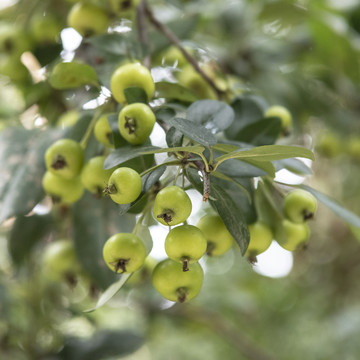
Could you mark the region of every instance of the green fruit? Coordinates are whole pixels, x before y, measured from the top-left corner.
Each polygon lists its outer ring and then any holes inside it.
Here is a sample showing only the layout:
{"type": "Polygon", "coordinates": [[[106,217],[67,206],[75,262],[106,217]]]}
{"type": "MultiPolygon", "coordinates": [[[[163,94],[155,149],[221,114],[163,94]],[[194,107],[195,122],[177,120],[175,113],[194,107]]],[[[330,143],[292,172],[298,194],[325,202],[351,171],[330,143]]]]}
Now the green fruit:
{"type": "Polygon", "coordinates": [[[190,89],[198,98],[203,99],[216,99],[216,95],[210,86],[200,74],[194,70],[194,68],[190,65],[186,65],[178,75],[178,80],[181,85],[185,87],[190,89]]]}
{"type": "Polygon", "coordinates": [[[162,224],[171,226],[176,225],[183,222],[190,216],[192,208],[191,200],[184,190],[176,186],[169,186],[162,189],[156,196],[153,208],[153,214],[156,220],[162,224]]]}
{"type": "Polygon", "coordinates": [[[155,91],[155,87],[153,79],[149,70],[144,66],[139,63],[130,63],[121,66],[114,72],[111,78],[111,89],[113,96],[118,103],[124,104],[126,103],[126,99],[124,94],[124,90],[131,87],[139,87],[143,89],[147,95],[149,101],[153,96],[155,91]]]}
{"type": "Polygon", "coordinates": [[[188,266],[190,271],[184,272],[181,264],[171,259],[166,259],[157,264],[153,272],[152,277],[153,286],[163,297],[169,300],[182,303],[193,299],[200,292],[203,281],[203,271],[199,263],[195,263],[188,266]]]}
{"type": "Polygon", "coordinates": [[[273,235],[271,229],[265,224],[259,221],[249,225],[250,241],[245,255],[251,258],[255,257],[263,252],[268,249],[271,244],[273,239],[273,235]]]}
{"type": "Polygon", "coordinates": [[[233,244],[233,238],[227,229],[220,216],[216,215],[206,215],[200,219],[197,226],[203,233],[207,241],[207,254],[210,256],[218,256],[223,254],[231,248],[233,244]]]}
{"type": "Polygon", "coordinates": [[[291,113],[284,107],[279,105],[275,105],[268,108],[265,113],[265,117],[277,117],[281,119],[281,125],[283,133],[286,135],[288,134],[292,126],[292,118],[291,113]]]}
{"type": "Polygon", "coordinates": [[[207,242],[205,237],[199,228],[195,226],[189,225],[183,225],[174,228],[170,230],[166,238],[165,243],[165,250],[168,256],[172,259],[183,264],[183,271],[189,271],[188,265],[193,263],[199,260],[204,254],[206,250],[207,246],[207,242]]]}
{"type": "Polygon", "coordinates": [[[80,116],[78,111],[76,110],[69,110],[62,114],[59,118],[56,125],[61,128],[67,128],[73,126],[78,120],[80,116]]]}
{"type": "Polygon", "coordinates": [[[104,168],[104,162],[106,158],[105,156],[97,156],[99,157],[94,157],[89,160],[84,166],[81,173],[81,181],[84,187],[89,191],[94,194],[100,195],[101,196],[104,190],[108,183],[110,177],[113,171],[112,169],[106,170],[104,168]]]}
{"type": "Polygon", "coordinates": [[[80,270],[80,266],[77,260],[76,256],[73,242],[67,239],[63,239],[51,243],[46,247],[44,252],[43,257],[44,272],[51,278],[55,280],[63,278],[70,278],[77,274],[80,270]]]}
{"type": "Polygon", "coordinates": [[[26,51],[31,50],[31,44],[28,37],[25,32],[16,26],[10,24],[2,23],[0,26],[0,53],[15,58],[19,61],[22,54],[26,51]]]}
{"type": "Polygon", "coordinates": [[[287,194],[284,200],[283,208],[286,217],[291,221],[295,223],[302,223],[307,220],[312,219],[317,208],[317,201],[315,197],[310,193],[306,191],[301,189],[297,189],[287,194]]]}
{"type": "Polygon", "coordinates": [[[29,81],[32,79],[28,70],[23,64],[18,57],[14,56],[10,56],[12,57],[8,57],[0,58],[0,74],[4,75],[10,78],[12,81],[17,82],[22,82],[29,81]]]}
{"type": "Polygon", "coordinates": [[[141,192],[142,188],[142,183],[140,175],[134,170],[130,168],[126,167],[120,167],[114,171],[111,175],[107,186],[105,192],[110,195],[111,199],[115,202],[119,204],[127,204],[132,202],[136,200],[139,196],[141,192]]]}
{"type": "Polygon", "coordinates": [[[73,140],[69,139],[60,139],[48,148],[45,154],[45,161],[47,170],[60,177],[67,179],[71,179],[79,175],[81,171],[83,165],[84,159],[84,153],[81,145],[77,142],[73,140]]]}
{"type": "Polygon", "coordinates": [[[126,140],[130,143],[135,145],[142,144],[148,139],[151,133],[155,123],[156,119],[154,114],[149,106],[145,104],[141,103],[135,103],[126,106],[119,112],[119,127],[120,133],[123,137],[126,140]]]}
{"type": "Polygon", "coordinates": [[[92,4],[88,3],[79,2],[72,7],[68,15],[67,21],[69,26],[73,28],[84,37],[90,36],[96,34],[101,34],[106,32],[109,25],[109,19],[106,12],[102,8],[92,4]]]}
{"type": "Polygon", "coordinates": [[[347,147],[347,152],[352,159],[356,161],[360,161],[360,137],[351,137],[348,142],[347,147]]]}
{"type": "Polygon", "coordinates": [[[55,202],[65,203],[68,204],[73,203],[77,201],[82,197],[84,189],[79,176],[71,179],[67,179],[59,177],[55,175],[49,171],[47,171],[44,176],[42,182],[43,187],[45,192],[52,197],[55,202]]]}
{"type": "Polygon", "coordinates": [[[62,28],[57,18],[51,15],[41,16],[43,15],[37,15],[32,18],[30,26],[30,31],[33,38],[36,42],[43,43],[47,44],[56,42],[56,41],[60,34],[62,28]]]}
{"type": "Polygon", "coordinates": [[[114,147],[113,143],[111,142],[112,138],[112,130],[109,123],[107,119],[108,114],[105,114],[100,117],[97,121],[94,128],[94,135],[97,140],[101,143],[110,148],[114,147]]]}
{"type": "Polygon", "coordinates": [[[316,149],[319,153],[325,157],[330,158],[334,158],[341,154],[342,150],[343,150],[343,146],[339,137],[335,134],[331,132],[325,132],[320,138],[317,144],[316,145],[316,149]]]}
{"type": "Polygon", "coordinates": [[[144,245],[140,238],[133,234],[129,233],[119,233],[110,237],[106,242],[103,248],[103,257],[108,267],[113,271],[117,273],[131,273],[139,269],[144,263],[146,256],[146,250],[144,245]]]}
{"type": "Polygon", "coordinates": [[[279,245],[285,249],[289,251],[293,251],[300,247],[301,245],[305,245],[308,241],[310,234],[310,229],[306,223],[294,223],[286,219],[284,219],[282,223],[285,231],[286,236],[284,240],[278,240],[279,245]]]}

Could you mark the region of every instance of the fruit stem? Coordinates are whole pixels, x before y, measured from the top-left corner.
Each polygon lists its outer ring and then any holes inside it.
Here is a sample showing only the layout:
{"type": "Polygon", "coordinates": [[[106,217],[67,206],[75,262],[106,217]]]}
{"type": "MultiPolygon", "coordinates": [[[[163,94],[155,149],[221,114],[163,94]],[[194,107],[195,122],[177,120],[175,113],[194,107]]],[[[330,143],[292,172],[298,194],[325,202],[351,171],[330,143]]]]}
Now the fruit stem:
{"type": "Polygon", "coordinates": [[[183,266],[182,270],[183,268],[183,272],[189,271],[189,266],[188,268],[189,260],[188,258],[184,258],[182,261],[183,266]]]}
{"type": "Polygon", "coordinates": [[[95,113],[89,124],[87,129],[81,141],[80,140],[80,145],[81,145],[83,149],[85,149],[92,133],[95,126],[96,122],[99,118],[102,112],[101,109],[98,109],[95,113]]]}
{"type": "Polygon", "coordinates": [[[175,34],[166,26],[164,24],[157,20],[152,11],[146,2],[147,1],[143,1],[145,9],[146,14],[149,20],[157,30],[165,36],[174,46],[178,48],[183,55],[188,61],[192,66],[196,72],[198,72],[214,91],[220,100],[226,93],[226,92],[218,88],[214,81],[209,77],[199,65],[195,58],[187,51],[182,46],[179,40],[175,34]]]}

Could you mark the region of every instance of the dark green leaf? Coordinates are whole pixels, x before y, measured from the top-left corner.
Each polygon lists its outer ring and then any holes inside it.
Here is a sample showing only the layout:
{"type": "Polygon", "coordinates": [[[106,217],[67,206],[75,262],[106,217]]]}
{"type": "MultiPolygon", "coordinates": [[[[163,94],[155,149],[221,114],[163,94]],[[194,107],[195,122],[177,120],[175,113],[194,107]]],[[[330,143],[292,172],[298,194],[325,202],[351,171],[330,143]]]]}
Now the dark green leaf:
{"type": "Polygon", "coordinates": [[[249,124],[242,128],[236,136],[236,139],[256,146],[266,145],[270,145],[275,143],[281,131],[281,118],[264,118],[257,121],[249,124]]]}
{"type": "Polygon", "coordinates": [[[305,185],[300,185],[299,187],[312,193],[316,198],[347,223],[357,228],[360,228],[360,217],[348,210],[341,206],[337,201],[317,190],[305,185]]]}
{"type": "Polygon", "coordinates": [[[105,169],[109,169],[122,163],[128,160],[144,155],[160,153],[173,152],[178,152],[180,151],[193,153],[200,154],[204,151],[204,147],[197,145],[196,146],[192,146],[169,148],[162,148],[151,146],[129,146],[120,148],[110,153],[105,161],[104,166],[105,169]]]}
{"type": "Polygon", "coordinates": [[[231,125],[234,120],[235,115],[233,109],[229,105],[224,102],[215,100],[199,100],[190,105],[188,109],[186,118],[198,124],[203,125],[214,134],[227,129],[231,125]]]}
{"type": "Polygon", "coordinates": [[[110,330],[102,330],[97,332],[90,338],[67,338],[63,347],[58,355],[61,360],[98,360],[124,356],[133,352],[139,348],[145,340],[140,336],[128,331],[110,330]]]}
{"type": "Polygon", "coordinates": [[[44,132],[36,130],[27,130],[20,128],[10,128],[0,133],[0,223],[12,216],[25,215],[43,198],[44,194],[42,187],[42,178],[45,171],[45,165],[44,156],[46,149],[63,133],[57,130],[44,132]]]}
{"type": "Polygon", "coordinates": [[[172,127],[167,131],[166,136],[166,141],[168,146],[171,147],[177,147],[181,146],[183,142],[184,134],[179,130],[174,127],[172,127]]]}
{"type": "Polygon", "coordinates": [[[102,256],[102,251],[104,244],[108,238],[118,232],[131,232],[135,224],[135,216],[127,215],[119,216],[118,207],[109,198],[97,199],[91,194],[86,193],[81,200],[74,204],[72,215],[73,219],[75,248],[80,262],[86,271],[98,285],[104,288],[114,281],[116,276],[106,265],[102,256]]]}
{"type": "Polygon", "coordinates": [[[12,227],[9,237],[9,252],[15,264],[19,264],[23,262],[29,254],[35,244],[41,240],[47,235],[51,228],[52,222],[52,215],[35,215],[29,216],[18,216],[12,227]]]}
{"type": "Polygon", "coordinates": [[[237,140],[236,137],[240,130],[247,125],[257,121],[262,118],[264,114],[263,107],[260,103],[258,99],[254,97],[247,96],[247,97],[238,98],[233,101],[231,105],[235,113],[235,118],[231,126],[226,130],[226,134],[229,139],[237,140]]]}
{"type": "Polygon", "coordinates": [[[191,90],[177,83],[173,83],[164,81],[160,81],[155,84],[156,86],[156,90],[158,93],[158,97],[162,98],[163,97],[167,99],[172,99],[181,101],[186,102],[192,102],[197,100],[197,98],[191,90]]]}
{"type": "Polygon", "coordinates": [[[160,109],[155,112],[156,118],[158,120],[165,122],[174,117],[175,117],[176,113],[176,112],[173,108],[167,107],[161,107],[160,109]]]}
{"type": "MultiPolygon", "coordinates": [[[[210,184],[210,204],[218,213],[224,222],[227,228],[232,235],[239,246],[242,254],[246,252],[250,237],[246,221],[241,209],[237,206],[230,195],[220,186],[216,185],[212,182],[210,184]]],[[[192,169],[187,169],[187,177],[196,190],[202,193],[203,184],[196,170],[192,169]]],[[[242,193],[242,194],[246,200],[246,195],[238,188],[237,193],[242,193]]]]}
{"type": "MultiPolygon", "coordinates": [[[[236,177],[253,177],[264,176],[268,174],[263,170],[251,164],[235,159],[231,159],[222,163],[221,163],[217,169],[217,171],[220,171],[229,176],[236,177]]],[[[263,164],[263,162],[260,163],[263,164]]]]}
{"type": "Polygon", "coordinates": [[[51,86],[55,88],[60,90],[76,88],[85,85],[92,85],[99,86],[96,73],[94,69],[89,65],[81,63],[75,62],[62,63],[57,64],[54,68],[50,74],[49,79],[51,86]]]}
{"type": "Polygon", "coordinates": [[[206,129],[204,126],[200,125],[188,120],[180,118],[174,118],[166,122],[180,131],[186,136],[191,139],[202,145],[209,147],[216,144],[217,140],[210,130],[206,129]]]}
{"type": "Polygon", "coordinates": [[[139,87],[130,87],[125,89],[124,88],[124,93],[126,100],[128,104],[137,103],[142,103],[147,104],[148,102],[148,98],[146,93],[143,88],[139,87]]]}

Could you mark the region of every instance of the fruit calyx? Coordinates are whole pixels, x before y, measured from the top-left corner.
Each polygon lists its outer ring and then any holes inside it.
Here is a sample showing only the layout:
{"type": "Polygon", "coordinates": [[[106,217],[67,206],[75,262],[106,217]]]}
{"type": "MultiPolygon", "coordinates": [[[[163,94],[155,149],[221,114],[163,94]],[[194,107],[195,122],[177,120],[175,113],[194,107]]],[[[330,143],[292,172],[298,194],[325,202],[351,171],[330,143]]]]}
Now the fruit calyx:
{"type": "Polygon", "coordinates": [[[135,132],[136,128],[136,119],[131,117],[125,116],[125,123],[124,127],[127,129],[129,134],[133,134],[135,132]]]}
{"type": "Polygon", "coordinates": [[[177,298],[178,302],[180,303],[184,303],[187,299],[187,294],[188,292],[187,288],[183,287],[181,287],[176,290],[177,298]]]}
{"type": "Polygon", "coordinates": [[[216,244],[213,242],[209,241],[207,244],[206,254],[209,256],[212,256],[212,254],[216,247],[216,244]]]}
{"type": "Polygon", "coordinates": [[[305,209],[302,213],[303,213],[303,220],[306,221],[312,219],[314,217],[314,213],[305,209]]]}
{"type": "Polygon", "coordinates": [[[53,162],[52,161],[51,167],[56,170],[62,169],[67,166],[67,164],[64,157],[60,155],[57,155],[57,156],[53,162]]]}
{"type": "Polygon", "coordinates": [[[164,212],[158,215],[157,214],[157,218],[160,218],[164,220],[167,224],[171,222],[173,218],[174,212],[172,210],[168,209],[167,208],[164,212]]]}
{"type": "Polygon", "coordinates": [[[111,263],[112,266],[113,264],[116,273],[120,273],[121,274],[126,272],[126,265],[128,264],[129,260],[130,259],[119,259],[115,262],[111,263]],[[121,270],[120,272],[118,271],[121,270]]]}
{"type": "Polygon", "coordinates": [[[118,192],[116,187],[114,183],[106,185],[103,191],[106,195],[116,194],[118,192]]]}

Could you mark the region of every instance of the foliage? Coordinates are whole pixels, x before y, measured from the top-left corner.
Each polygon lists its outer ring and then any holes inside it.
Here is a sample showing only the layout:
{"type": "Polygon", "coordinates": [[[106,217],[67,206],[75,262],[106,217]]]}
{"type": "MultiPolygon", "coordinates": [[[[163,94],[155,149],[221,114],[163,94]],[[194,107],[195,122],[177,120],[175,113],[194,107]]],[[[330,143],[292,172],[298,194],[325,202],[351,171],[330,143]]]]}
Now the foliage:
{"type": "Polygon", "coordinates": [[[155,1],[87,0],[102,9],[109,20],[108,32],[98,34],[90,23],[84,37],[69,29],[66,18],[75,1],[47,1],[19,0],[0,6],[0,250],[0,349],[4,359],[98,359],[121,358],[131,353],[138,359],[168,359],[170,350],[174,359],[217,359],[226,355],[226,359],[353,359],[360,353],[357,339],[360,327],[357,300],[360,290],[357,285],[360,223],[360,209],[358,180],[360,155],[359,94],[360,70],[359,66],[360,8],[357,4],[343,5],[328,1],[203,1],[169,0],[165,2],[155,1]],[[219,257],[204,256],[201,263],[205,270],[204,284],[198,297],[187,304],[175,304],[164,301],[151,285],[152,257],[159,246],[153,229],[168,229],[158,224],[151,211],[157,192],[169,185],[178,185],[191,195],[194,211],[188,221],[194,225],[204,214],[218,214],[236,242],[230,251],[219,257]],[[129,204],[116,204],[102,192],[112,193],[110,184],[99,184],[100,192],[92,194],[87,190],[75,204],[58,204],[44,192],[41,181],[46,171],[44,153],[55,141],[65,137],[81,143],[86,161],[96,156],[107,156],[103,168],[112,170],[124,166],[134,169],[142,176],[141,196],[129,204]],[[257,274],[256,258],[244,256],[251,237],[249,225],[261,220],[270,230],[275,240],[272,247],[285,242],[283,197],[294,188],[302,188],[314,195],[321,204],[312,223],[308,250],[295,250],[293,271],[284,279],[273,279],[257,274]],[[133,232],[143,241],[148,257],[142,269],[130,275],[113,274],[106,266],[101,252],[108,237],[121,232],[133,232]],[[131,145],[120,135],[117,117],[122,108],[134,103],[147,103],[157,118],[152,136],[141,144],[131,145]],[[149,69],[156,85],[154,96],[150,99],[148,87],[137,84],[124,89],[125,104],[117,102],[112,94],[111,76],[119,66],[137,60],[149,69]],[[46,266],[43,257],[50,244],[64,238],[71,239],[78,261],[71,271],[56,277],[46,266]],[[293,119],[289,134],[282,126],[281,116],[266,117],[267,107],[279,104],[290,110],[293,119]],[[94,126],[102,115],[106,116],[110,131],[105,145],[94,136],[94,126]],[[288,179],[297,175],[295,184],[288,179]]]}

